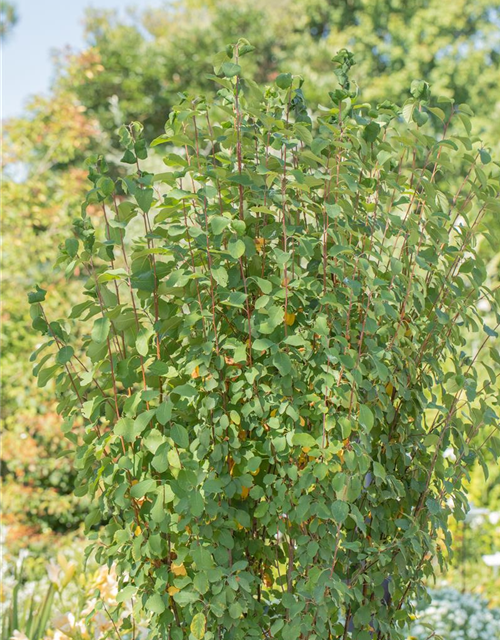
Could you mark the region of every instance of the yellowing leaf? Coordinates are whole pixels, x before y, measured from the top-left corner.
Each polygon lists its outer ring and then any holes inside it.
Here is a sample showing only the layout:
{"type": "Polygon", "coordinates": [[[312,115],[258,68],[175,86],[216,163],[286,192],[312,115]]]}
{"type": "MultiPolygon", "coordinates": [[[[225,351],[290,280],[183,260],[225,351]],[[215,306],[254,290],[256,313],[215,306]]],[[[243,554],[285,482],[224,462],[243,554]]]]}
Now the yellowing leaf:
{"type": "Polygon", "coordinates": [[[187,575],[187,572],[185,567],[183,563],[179,564],[181,565],[172,564],[171,566],[171,570],[174,575],[178,577],[187,575]]]}
{"type": "Polygon", "coordinates": [[[203,613],[197,613],[193,618],[190,627],[191,634],[198,640],[202,640],[204,638],[206,629],[206,619],[203,613]]]}
{"type": "Polygon", "coordinates": [[[174,586],[170,586],[168,589],[168,592],[170,596],[173,596],[180,591],[180,589],[174,586]]]}
{"type": "Polygon", "coordinates": [[[191,374],[191,378],[194,379],[198,378],[200,374],[199,373],[199,366],[196,366],[194,370],[193,370],[191,374]]]}
{"type": "Polygon", "coordinates": [[[266,587],[271,587],[273,586],[273,580],[272,575],[269,571],[265,571],[263,577],[263,581],[266,587]]]}
{"type": "Polygon", "coordinates": [[[299,418],[299,422],[302,427],[304,427],[306,423],[305,420],[301,415],[299,418]]]}
{"type": "Polygon", "coordinates": [[[263,238],[255,238],[255,247],[257,252],[260,253],[261,253],[265,245],[265,239],[263,238]]]}
{"type": "Polygon", "coordinates": [[[293,325],[294,321],[295,323],[296,314],[287,312],[284,317],[285,319],[285,323],[289,326],[293,325]]]}
{"type": "Polygon", "coordinates": [[[250,488],[244,486],[242,489],[241,494],[242,499],[246,499],[248,497],[250,490],[250,488]]]}
{"type": "Polygon", "coordinates": [[[134,532],[136,536],[139,536],[142,532],[141,528],[138,524],[137,527],[136,527],[134,532]]]}

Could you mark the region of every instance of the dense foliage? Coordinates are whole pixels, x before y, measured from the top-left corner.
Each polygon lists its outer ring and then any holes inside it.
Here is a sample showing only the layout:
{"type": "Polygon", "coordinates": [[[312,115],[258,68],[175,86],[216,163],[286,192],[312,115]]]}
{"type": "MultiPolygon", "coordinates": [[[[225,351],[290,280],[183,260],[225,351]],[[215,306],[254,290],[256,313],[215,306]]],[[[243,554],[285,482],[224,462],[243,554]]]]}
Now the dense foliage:
{"type": "Polygon", "coordinates": [[[78,271],[82,280],[81,298],[66,318],[49,317],[45,310],[46,292],[38,287],[30,296],[33,326],[48,338],[36,352],[39,386],[55,379],[66,434],[73,443],[79,476],[77,494],[93,496],[95,506],[85,521],[89,531],[105,517],[107,525],[91,534],[99,561],[117,564],[121,585],[118,602],[134,597],[137,610],[152,614],[152,630],[159,635],[238,638],[267,634],[288,640],[311,635],[326,638],[401,638],[408,616],[407,602],[451,542],[447,526],[450,513],[461,519],[467,508],[464,486],[468,465],[486,451],[498,454],[495,424],[499,398],[493,370],[478,367],[478,357],[497,337],[496,296],[485,286],[486,271],[474,248],[486,212],[498,212],[499,171],[470,129],[469,108],[442,97],[432,101],[427,83],[415,81],[403,109],[385,101],[376,108],[359,101],[348,78],[353,56],[344,50],[334,58],[340,89],[330,92],[330,106],[313,118],[307,109],[300,77],[281,73],[266,90],[243,76],[239,58],[253,49],[244,39],[216,56],[214,80],[219,86],[217,102],[183,96],[154,145],[168,144],[162,172],[148,170],[148,149],[138,122],[119,130],[124,162],[132,170],[114,181],[102,156],[89,160],[90,192],[57,261],[70,279],[78,271]],[[486,325],[476,304],[488,300],[493,326],[486,325]],[[467,347],[466,332],[478,337],[473,353],[467,347]],[[481,427],[489,430],[485,442],[474,441],[481,427]],[[466,170],[454,188],[456,166],[466,170]],[[441,128],[439,142],[431,131],[441,128]]]}
{"type": "MultiPolygon", "coordinates": [[[[311,108],[329,101],[328,92],[338,87],[329,59],[342,45],[354,49],[357,62],[353,76],[365,99],[374,103],[387,99],[405,102],[412,78],[423,77],[432,81],[435,91],[459,102],[465,101],[475,110],[475,130],[480,131],[485,144],[498,148],[499,63],[498,52],[498,0],[459,0],[443,10],[440,0],[387,1],[357,0],[345,4],[327,0],[282,0],[271,3],[260,0],[184,1],[159,9],[142,8],[128,15],[101,10],[89,12],[85,25],[84,51],[61,54],[53,72],[54,82],[48,97],[35,96],[19,116],[4,125],[3,238],[2,274],[4,293],[2,304],[2,425],[8,442],[1,452],[4,512],[10,545],[50,545],[54,537],[78,527],[84,513],[68,495],[75,475],[69,460],[58,456],[64,449],[50,393],[33,385],[29,355],[38,340],[32,333],[24,294],[38,281],[51,292],[49,304],[61,315],[75,300],[75,289],[70,281],[64,290],[56,286],[61,276],[50,268],[59,242],[67,234],[85,191],[83,157],[97,150],[105,155],[114,179],[120,171],[118,125],[140,119],[148,142],[156,135],[181,91],[214,93],[214,85],[205,75],[211,72],[210,62],[221,41],[227,42],[245,34],[257,48],[245,71],[259,84],[273,80],[282,68],[307,75],[303,90],[311,108]]],[[[487,260],[488,277],[494,281],[498,276],[499,216],[486,212],[485,225],[489,233],[478,237],[478,250],[487,260]]],[[[500,485],[500,473],[492,464],[481,494],[481,504],[492,504],[500,485]]],[[[22,30],[15,28],[6,41],[22,36],[22,30]]],[[[439,135],[439,125],[431,130],[439,135]]]]}

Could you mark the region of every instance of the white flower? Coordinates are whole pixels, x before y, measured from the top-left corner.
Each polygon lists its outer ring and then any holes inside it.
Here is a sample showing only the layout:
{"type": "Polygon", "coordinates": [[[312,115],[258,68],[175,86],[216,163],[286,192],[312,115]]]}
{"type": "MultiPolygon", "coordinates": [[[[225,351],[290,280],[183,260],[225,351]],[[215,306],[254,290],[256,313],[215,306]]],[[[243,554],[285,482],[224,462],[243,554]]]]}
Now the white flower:
{"type": "Polygon", "coordinates": [[[96,609],[97,603],[97,599],[93,598],[89,600],[88,601],[85,607],[82,611],[82,616],[85,617],[91,613],[96,609]]]}
{"type": "Polygon", "coordinates": [[[94,635],[95,640],[97,640],[102,637],[105,633],[111,629],[113,625],[109,618],[105,616],[102,612],[98,612],[93,616],[93,621],[95,626],[94,635]]]}
{"type": "Polygon", "coordinates": [[[52,625],[57,629],[68,635],[75,629],[75,625],[76,621],[74,614],[70,612],[64,614],[60,614],[52,620],[52,625]]]}
{"type": "Polygon", "coordinates": [[[439,590],[430,591],[433,603],[419,611],[419,622],[410,629],[411,634],[419,640],[426,640],[429,635],[429,630],[419,623],[424,622],[430,625],[436,635],[440,635],[447,640],[492,640],[500,637],[500,609],[488,609],[488,603],[480,597],[473,594],[463,594],[451,588],[443,588],[439,590]]]}
{"type": "Polygon", "coordinates": [[[57,586],[59,586],[59,573],[60,569],[58,565],[53,561],[50,561],[47,565],[47,573],[50,581],[57,586]]]}
{"type": "Polygon", "coordinates": [[[487,555],[483,555],[482,558],[483,562],[488,566],[493,567],[499,567],[500,565],[500,552],[496,552],[495,554],[487,555]]]}
{"type": "Polygon", "coordinates": [[[451,447],[449,447],[443,451],[443,458],[451,460],[453,462],[457,461],[456,460],[456,455],[454,449],[451,447]]]}
{"type": "Polygon", "coordinates": [[[477,307],[480,311],[490,311],[491,307],[491,306],[488,300],[484,298],[483,298],[478,302],[477,307]]]}
{"type": "Polygon", "coordinates": [[[11,635],[11,640],[29,640],[27,636],[22,632],[18,630],[14,630],[12,636],[11,635]]]}
{"type": "Polygon", "coordinates": [[[93,583],[94,588],[99,589],[100,595],[106,604],[113,606],[117,605],[116,597],[118,594],[118,583],[116,569],[113,565],[109,570],[107,566],[102,566],[98,571],[95,579],[93,583]]]}
{"type": "Polygon", "coordinates": [[[488,517],[489,521],[492,525],[497,525],[500,521],[500,512],[498,511],[493,511],[492,513],[491,511],[488,517]]]}
{"type": "Polygon", "coordinates": [[[59,553],[57,557],[57,563],[52,560],[48,563],[47,568],[48,577],[51,582],[56,585],[58,589],[64,589],[71,580],[76,570],[76,563],[73,561],[67,561],[63,554],[59,553]]]}
{"type": "Polygon", "coordinates": [[[64,614],[60,614],[52,620],[52,624],[60,634],[57,639],[54,635],[54,640],[66,640],[66,638],[76,636],[80,638],[89,638],[89,634],[83,621],[84,620],[76,620],[74,614],[70,612],[64,614]]]}

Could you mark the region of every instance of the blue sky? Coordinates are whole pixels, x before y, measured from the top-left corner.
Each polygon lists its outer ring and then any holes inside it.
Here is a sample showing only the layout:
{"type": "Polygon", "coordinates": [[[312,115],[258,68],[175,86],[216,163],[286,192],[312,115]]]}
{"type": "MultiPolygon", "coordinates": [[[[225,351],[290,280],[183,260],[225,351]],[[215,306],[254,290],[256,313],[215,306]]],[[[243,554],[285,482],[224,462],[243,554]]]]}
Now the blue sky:
{"type": "Polygon", "coordinates": [[[75,50],[83,47],[83,15],[86,7],[105,8],[118,8],[124,13],[127,6],[162,6],[164,0],[139,0],[135,2],[124,0],[14,0],[19,14],[19,21],[3,46],[2,79],[2,118],[20,115],[27,99],[30,95],[47,92],[53,72],[53,66],[51,52],[69,45],[75,50]]]}

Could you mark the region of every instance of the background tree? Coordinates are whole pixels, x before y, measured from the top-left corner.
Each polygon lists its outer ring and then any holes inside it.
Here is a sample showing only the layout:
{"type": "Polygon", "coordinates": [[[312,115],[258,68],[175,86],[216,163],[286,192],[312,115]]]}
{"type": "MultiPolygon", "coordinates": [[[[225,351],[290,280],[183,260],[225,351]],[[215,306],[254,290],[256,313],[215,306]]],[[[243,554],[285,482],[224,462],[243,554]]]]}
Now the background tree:
{"type": "Polygon", "coordinates": [[[0,1],[0,39],[3,40],[9,35],[18,20],[18,15],[16,7],[13,3],[8,2],[5,0],[0,1]]]}

